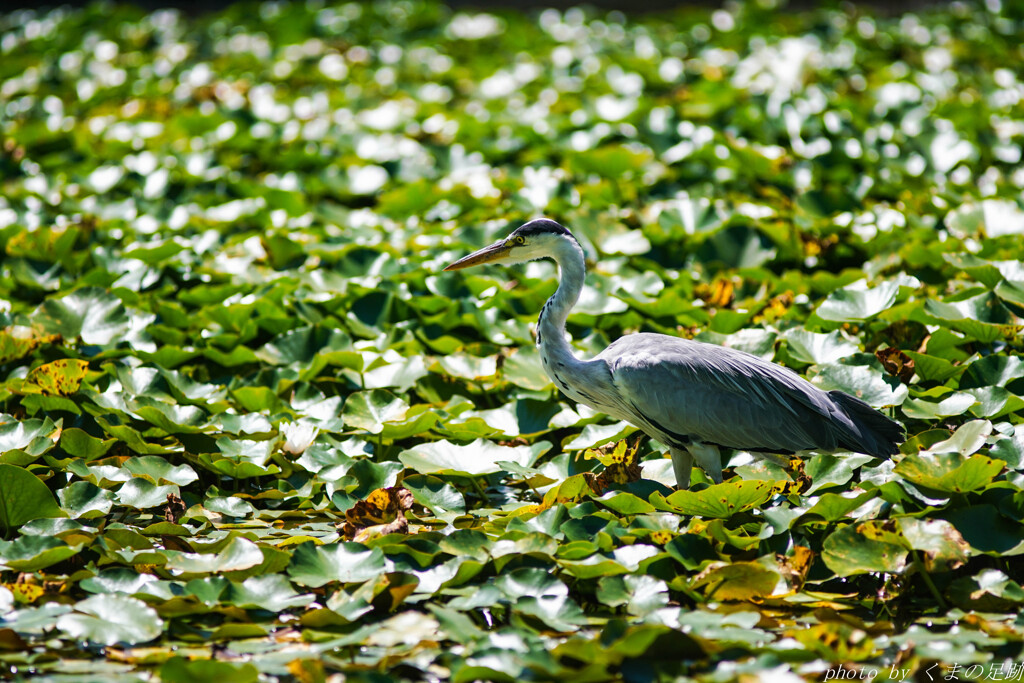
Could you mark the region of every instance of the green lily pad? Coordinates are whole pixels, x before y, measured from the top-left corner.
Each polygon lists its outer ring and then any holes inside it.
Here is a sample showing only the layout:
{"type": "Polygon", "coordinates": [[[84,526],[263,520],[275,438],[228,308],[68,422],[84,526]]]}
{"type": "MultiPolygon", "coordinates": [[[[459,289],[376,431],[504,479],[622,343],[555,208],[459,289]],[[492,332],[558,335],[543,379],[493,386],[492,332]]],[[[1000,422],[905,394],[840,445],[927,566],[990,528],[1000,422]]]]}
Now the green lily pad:
{"type": "Polygon", "coordinates": [[[39,456],[52,448],[58,426],[48,419],[31,419],[19,421],[11,420],[0,423],[0,453],[5,453],[16,450],[24,452],[32,456],[39,456]]]}
{"type": "Polygon", "coordinates": [[[858,352],[859,348],[841,337],[838,331],[825,334],[821,334],[810,332],[804,329],[794,329],[787,332],[784,337],[788,346],[789,355],[795,359],[804,363],[821,364],[833,363],[858,352]]]}
{"type": "Polygon", "coordinates": [[[825,391],[839,390],[856,397],[876,408],[902,404],[909,394],[907,386],[872,365],[851,365],[833,364],[821,367],[819,373],[812,378],[812,382],[825,391]]]}
{"type": "Polygon", "coordinates": [[[901,411],[909,418],[924,420],[932,420],[937,418],[955,416],[964,414],[968,409],[976,403],[976,397],[966,392],[954,392],[947,395],[939,401],[930,401],[922,399],[908,398],[901,406],[901,411]]]}
{"type": "Polygon", "coordinates": [[[1019,332],[1019,328],[1012,323],[1012,315],[993,293],[984,293],[973,297],[952,302],[942,302],[930,299],[925,303],[924,311],[936,320],[943,322],[980,342],[989,343],[1004,337],[1013,337],[1019,332]]]}
{"type": "Polygon", "coordinates": [[[1003,469],[1005,462],[977,454],[966,458],[958,453],[922,453],[908,455],[896,465],[895,472],[908,481],[929,492],[947,496],[954,493],[962,493],[974,491],[986,487],[1003,469]]]}
{"type": "Polygon", "coordinates": [[[962,507],[943,512],[943,517],[959,531],[963,538],[970,546],[972,550],[995,557],[1015,556],[1024,553],[1024,529],[1020,523],[1000,514],[996,507],[990,504],[982,504],[966,507],[962,507]]]}
{"type": "Polygon", "coordinates": [[[367,431],[372,434],[378,434],[382,432],[386,423],[403,419],[410,407],[405,401],[388,391],[381,389],[375,389],[368,391],[356,392],[349,395],[345,402],[342,414],[345,424],[367,431]]]}
{"type": "Polygon", "coordinates": [[[6,534],[32,519],[60,517],[65,515],[47,486],[35,476],[26,470],[12,465],[0,464],[0,528],[6,534]]]}
{"type": "Polygon", "coordinates": [[[33,316],[33,320],[45,333],[58,334],[68,339],[80,338],[86,344],[102,346],[111,344],[124,338],[131,325],[131,320],[123,304],[119,298],[99,288],[93,287],[86,287],[58,299],[47,299],[33,316]]]}
{"type": "MultiPolygon", "coordinates": [[[[772,496],[773,482],[757,480],[745,481],[733,481],[713,485],[701,491],[676,491],[663,500],[669,509],[679,513],[711,518],[727,519],[738,513],[746,511],[763,504],[772,496]]],[[[655,494],[659,499],[661,494],[655,494]]]]}
{"type": "Polygon", "coordinates": [[[822,559],[831,571],[839,576],[844,577],[871,572],[901,573],[906,569],[908,549],[902,536],[896,528],[889,529],[886,522],[878,521],[870,521],[845,525],[833,532],[823,542],[822,559]]]}
{"type": "Polygon", "coordinates": [[[154,639],[162,633],[164,623],[155,610],[138,599],[123,595],[95,595],[80,601],[74,605],[74,611],[59,617],[56,622],[57,628],[73,638],[106,645],[121,643],[132,645],[146,642],[154,639]]]}
{"type": "Polygon", "coordinates": [[[501,469],[497,462],[508,461],[524,466],[531,466],[537,458],[552,446],[549,442],[543,441],[527,446],[501,446],[481,438],[471,443],[463,446],[451,443],[445,440],[423,444],[401,452],[398,457],[405,466],[422,474],[449,474],[482,475],[497,472],[501,469]]]}
{"type": "Polygon", "coordinates": [[[179,489],[178,485],[156,485],[147,479],[133,478],[124,484],[117,492],[117,498],[121,504],[140,509],[151,508],[166,504],[168,495],[179,495],[179,489]]]}
{"type": "Polygon", "coordinates": [[[63,561],[77,554],[82,546],[70,546],[59,539],[47,536],[37,536],[27,535],[8,542],[0,541],[0,564],[5,566],[12,570],[23,572],[31,572],[41,570],[63,561]]]}
{"type": "Polygon", "coordinates": [[[58,496],[63,510],[73,518],[103,516],[110,511],[117,497],[115,493],[85,481],[76,481],[58,491],[58,496]]]}
{"type": "Polygon", "coordinates": [[[698,576],[691,587],[695,589],[703,588],[708,599],[719,600],[749,600],[763,598],[771,595],[781,578],[778,573],[756,562],[734,562],[710,568],[698,576]]]}
{"type": "Polygon", "coordinates": [[[316,588],[331,582],[351,583],[365,581],[375,577],[384,572],[385,562],[383,552],[378,548],[371,549],[359,543],[338,543],[320,546],[307,542],[296,547],[287,571],[292,580],[300,585],[316,588]]]}
{"type": "Polygon", "coordinates": [[[186,464],[178,465],[173,465],[164,458],[159,456],[139,456],[130,458],[124,462],[122,466],[136,477],[141,477],[155,484],[165,482],[181,486],[185,486],[199,479],[193,468],[186,464]]]}
{"type": "Polygon", "coordinates": [[[862,280],[832,292],[818,308],[816,312],[819,317],[825,320],[840,322],[862,322],[872,318],[893,305],[900,286],[895,282],[884,282],[873,288],[868,286],[866,281],[862,280]]]}
{"type": "Polygon", "coordinates": [[[290,609],[304,607],[314,600],[314,596],[310,594],[299,595],[292,587],[291,583],[281,574],[271,574],[264,576],[251,577],[240,583],[230,583],[223,600],[242,608],[257,608],[277,613],[290,609]]]}
{"type": "Polygon", "coordinates": [[[920,552],[923,559],[925,570],[931,573],[955,570],[966,563],[970,556],[970,548],[958,530],[946,520],[927,520],[908,517],[900,518],[900,528],[910,547],[920,552]]]}
{"type": "Polygon", "coordinates": [[[173,570],[187,574],[206,574],[218,572],[229,572],[243,570],[259,565],[265,560],[259,547],[253,542],[241,537],[234,537],[220,552],[203,554],[197,553],[180,553],[169,556],[165,566],[168,570],[173,570]]]}
{"type": "Polygon", "coordinates": [[[60,445],[68,454],[82,458],[87,462],[101,457],[107,453],[111,447],[116,443],[116,439],[103,439],[97,438],[78,428],[68,428],[61,431],[60,445]]]}

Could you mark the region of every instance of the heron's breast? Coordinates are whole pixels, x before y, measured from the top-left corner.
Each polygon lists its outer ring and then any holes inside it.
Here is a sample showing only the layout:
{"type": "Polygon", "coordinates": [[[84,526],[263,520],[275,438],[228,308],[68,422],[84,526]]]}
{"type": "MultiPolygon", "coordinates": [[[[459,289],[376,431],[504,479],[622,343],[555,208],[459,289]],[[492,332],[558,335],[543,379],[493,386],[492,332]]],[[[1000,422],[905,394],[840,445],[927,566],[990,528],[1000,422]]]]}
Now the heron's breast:
{"type": "Polygon", "coordinates": [[[603,378],[585,363],[570,364],[550,357],[542,352],[542,366],[559,390],[575,401],[582,403],[598,411],[619,419],[626,419],[614,397],[611,383],[603,378]]]}

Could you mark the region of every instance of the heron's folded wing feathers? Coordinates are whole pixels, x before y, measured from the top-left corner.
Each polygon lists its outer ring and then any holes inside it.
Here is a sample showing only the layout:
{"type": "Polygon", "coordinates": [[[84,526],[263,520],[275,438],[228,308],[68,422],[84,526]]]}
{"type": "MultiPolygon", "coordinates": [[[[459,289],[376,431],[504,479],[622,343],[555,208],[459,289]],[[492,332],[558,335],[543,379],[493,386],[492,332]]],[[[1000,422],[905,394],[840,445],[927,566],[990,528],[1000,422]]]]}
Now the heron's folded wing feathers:
{"type": "Polygon", "coordinates": [[[827,395],[818,391],[795,373],[751,355],[718,346],[661,335],[639,334],[621,338],[597,357],[607,362],[617,388],[624,399],[645,418],[671,431],[697,440],[733,448],[786,452],[812,448],[835,449],[838,444],[838,435],[829,420],[837,411],[827,395]]]}

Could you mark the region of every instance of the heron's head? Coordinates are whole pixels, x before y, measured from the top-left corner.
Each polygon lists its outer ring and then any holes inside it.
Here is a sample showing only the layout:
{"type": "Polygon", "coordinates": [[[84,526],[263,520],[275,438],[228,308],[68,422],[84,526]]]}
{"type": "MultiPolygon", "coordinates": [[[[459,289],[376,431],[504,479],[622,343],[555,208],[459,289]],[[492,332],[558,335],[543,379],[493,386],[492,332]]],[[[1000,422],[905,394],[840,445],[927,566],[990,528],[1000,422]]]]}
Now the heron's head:
{"type": "Polygon", "coordinates": [[[482,264],[498,264],[511,265],[554,255],[567,241],[576,244],[576,240],[566,228],[553,220],[541,218],[530,221],[515,230],[507,237],[477,251],[447,266],[444,271],[461,269],[482,264]]]}

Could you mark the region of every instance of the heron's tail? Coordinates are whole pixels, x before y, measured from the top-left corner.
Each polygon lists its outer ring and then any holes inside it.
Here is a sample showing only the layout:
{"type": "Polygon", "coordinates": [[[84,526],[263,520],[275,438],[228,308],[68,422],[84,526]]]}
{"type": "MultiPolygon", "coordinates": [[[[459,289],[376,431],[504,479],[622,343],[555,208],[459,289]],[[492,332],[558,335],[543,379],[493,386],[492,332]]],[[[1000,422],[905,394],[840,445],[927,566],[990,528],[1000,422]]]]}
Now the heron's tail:
{"type": "Polygon", "coordinates": [[[866,403],[841,391],[828,391],[829,396],[848,416],[853,427],[849,440],[844,440],[841,446],[850,450],[878,457],[889,457],[899,452],[899,445],[905,441],[905,430],[900,424],[888,418],[866,403]]]}

